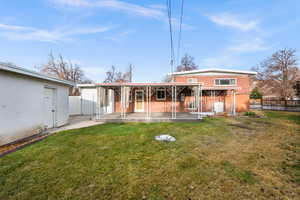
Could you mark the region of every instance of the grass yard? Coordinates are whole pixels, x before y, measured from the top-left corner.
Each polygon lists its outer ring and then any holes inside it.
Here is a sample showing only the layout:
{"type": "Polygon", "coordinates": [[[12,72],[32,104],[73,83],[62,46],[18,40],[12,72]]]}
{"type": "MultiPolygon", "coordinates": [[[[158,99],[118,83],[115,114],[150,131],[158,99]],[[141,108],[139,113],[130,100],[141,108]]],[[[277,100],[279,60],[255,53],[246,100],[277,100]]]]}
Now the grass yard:
{"type": "Polygon", "coordinates": [[[8,155],[0,158],[0,199],[6,200],[13,199],[43,200],[48,199],[151,199],[159,200],[166,199],[300,199],[300,117],[298,113],[276,112],[265,112],[266,118],[207,118],[203,122],[157,123],[139,123],[107,124],[75,130],[60,132],[40,142],[8,155]],[[176,137],[177,141],[173,143],[156,142],[153,137],[159,134],[170,134],[176,137]]]}

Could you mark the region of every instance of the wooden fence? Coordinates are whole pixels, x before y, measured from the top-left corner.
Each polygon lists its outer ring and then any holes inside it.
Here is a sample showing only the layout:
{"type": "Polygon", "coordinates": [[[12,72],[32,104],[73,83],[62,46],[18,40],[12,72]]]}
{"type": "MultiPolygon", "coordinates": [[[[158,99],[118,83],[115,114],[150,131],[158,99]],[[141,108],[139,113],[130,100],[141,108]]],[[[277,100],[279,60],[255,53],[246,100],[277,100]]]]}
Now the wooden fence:
{"type": "Polygon", "coordinates": [[[261,99],[255,100],[251,99],[250,102],[250,108],[254,109],[273,110],[292,111],[300,111],[300,100],[286,100],[268,99],[261,99]]]}

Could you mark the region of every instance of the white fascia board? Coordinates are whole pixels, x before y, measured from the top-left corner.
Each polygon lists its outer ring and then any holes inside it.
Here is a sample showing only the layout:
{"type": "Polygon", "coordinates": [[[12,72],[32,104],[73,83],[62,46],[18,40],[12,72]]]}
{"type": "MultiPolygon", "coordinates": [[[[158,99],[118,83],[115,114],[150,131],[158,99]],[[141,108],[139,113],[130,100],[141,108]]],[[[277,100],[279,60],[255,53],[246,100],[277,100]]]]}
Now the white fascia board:
{"type": "Polygon", "coordinates": [[[14,73],[19,74],[30,77],[32,77],[40,79],[54,82],[70,86],[74,86],[76,84],[70,81],[59,79],[53,77],[47,76],[31,70],[26,69],[9,64],[0,62],[0,70],[14,73]]]}

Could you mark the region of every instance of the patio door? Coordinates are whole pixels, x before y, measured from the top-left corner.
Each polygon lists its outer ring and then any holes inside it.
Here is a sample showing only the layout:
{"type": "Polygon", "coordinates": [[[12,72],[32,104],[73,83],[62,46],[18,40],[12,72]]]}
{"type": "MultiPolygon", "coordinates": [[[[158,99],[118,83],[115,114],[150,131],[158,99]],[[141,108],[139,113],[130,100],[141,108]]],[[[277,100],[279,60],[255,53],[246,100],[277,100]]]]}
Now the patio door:
{"type": "Polygon", "coordinates": [[[135,112],[144,112],[144,91],[142,90],[136,90],[135,93],[135,112]]]}

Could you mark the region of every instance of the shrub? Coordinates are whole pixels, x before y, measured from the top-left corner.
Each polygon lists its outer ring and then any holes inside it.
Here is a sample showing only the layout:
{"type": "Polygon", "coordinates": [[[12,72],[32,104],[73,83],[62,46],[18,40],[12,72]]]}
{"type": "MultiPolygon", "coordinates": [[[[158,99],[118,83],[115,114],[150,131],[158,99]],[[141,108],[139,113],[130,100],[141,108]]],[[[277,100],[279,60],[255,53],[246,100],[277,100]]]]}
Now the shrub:
{"type": "Polygon", "coordinates": [[[255,88],[251,91],[250,98],[253,99],[261,99],[262,98],[262,94],[258,89],[257,87],[255,88]]]}
{"type": "Polygon", "coordinates": [[[247,111],[249,112],[245,112],[245,116],[251,116],[249,117],[253,116],[251,117],[256,116],[256,113],[255,112],[247,111]]]}

